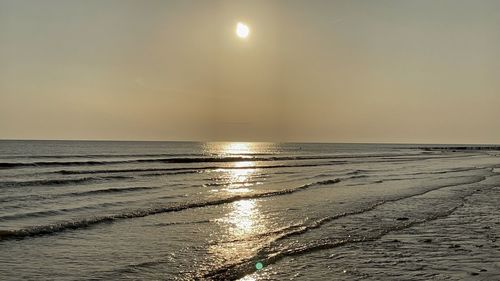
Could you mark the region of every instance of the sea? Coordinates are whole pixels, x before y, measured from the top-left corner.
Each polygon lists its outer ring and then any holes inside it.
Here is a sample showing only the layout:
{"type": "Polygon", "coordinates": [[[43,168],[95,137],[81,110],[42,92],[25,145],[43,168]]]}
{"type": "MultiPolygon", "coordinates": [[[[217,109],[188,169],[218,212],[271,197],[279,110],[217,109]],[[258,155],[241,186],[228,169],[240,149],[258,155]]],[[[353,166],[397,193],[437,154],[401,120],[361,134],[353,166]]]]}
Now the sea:
{"type": "Polygon", "coordinates": [[[432,280],[500,280],[499,216],[500,150],[493,146],[388,144],[267,143],[249,142],[139,142],[117,141],[33,141],[3,140],[0,144],[0,280],[432,280]]]}

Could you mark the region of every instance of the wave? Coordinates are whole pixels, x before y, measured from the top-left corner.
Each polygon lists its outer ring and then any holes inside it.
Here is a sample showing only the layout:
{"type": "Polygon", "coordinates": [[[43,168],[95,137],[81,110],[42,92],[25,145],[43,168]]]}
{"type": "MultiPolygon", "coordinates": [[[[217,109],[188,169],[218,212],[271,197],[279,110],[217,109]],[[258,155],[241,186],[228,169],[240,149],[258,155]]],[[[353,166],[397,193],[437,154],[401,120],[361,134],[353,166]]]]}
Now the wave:
{"type": "MultiPolygon", "coordinates": [[[[412,220],[405,222],[399,221],[394,225],[385,227],[377,230],[370,234],[365,232],[361,235],[353,235],[349,234],[346,238],[322,239],[301,246],[275,251],[269,251],[270,247],[264,248],[252,257],[235,263],[226,265],[212,271],[201,273],[199,278],[205,280],[235,280],[243,277],[248,274],[255,272],[255,263],[257,260],[267,265],[273,264],[286,257],[301,255],[317,251],[339,247],[347,244],[374,241],[391,232],[400,230],[430,221],[445,217],[450,215],[464,203],[465,198],[481,190],[474,190],[465,195],[460,198],[461,202],[455,206],[440,212],[432,213],[421,219],[412,220]]],[[[319,228],[326,223],[339,218],[347,216],[361,214],[372,210],[385,203],[398,201],[425,194],[445,187],[456,186],[456,183],[451,185],[446,185],[424,191],[413,195],[377,202],[365,208],[356,211],[344,213],[314,221],[311,224],[300,227],[293,227],[295,229],[278,237],[274,242],[293,236],[302,234],[313,229],[319,228]]],[[[458,184],[458,185],[474,183],[486,179],[484,177],[475,179],[476,181],[458,184]]]]}
{"type": "MultiPolygon", "coordinates": [[[[376,175],[372,176],[379,177],[408,176],[430,175],[456,173],[463,172],[480,170],[486,168],[472,167],[464,167],[462,168],[455,168],[446,170],[432,171],[426,171],[410,173],[386,174],[376,175]]],[[[366,174],[368,173],[378,171],[383,171],[381,170],[355,170],[346,174],[346,175],[351,175],[347,178],[351,179],[364,178],[373,177],[366,174]]],[[[385,179],[385,181],[396,180],[400,180],[421,179],[417,177],[409,177],[407,178],[395,178],[397,179],[389,178],[385,179]]]]}
{"type": "Polygon", "coordinates": [[[89,174],[101,174],[124,173],[129,173],[152,172],[161,172],[180,171],[198,169],[198,170],[207,168],[211,168],[209,167],[199,167],[197,168],[157,168],[135,169],[114,169],[92,170],[61,170],[53,172],[48,172],[51,173],[56,173],[66,175],[89,174]]]}
{"type": "Polygon", "coordinates": [[[62,214],[60,213],[66,210],[47,210],[45,211],[38,211],[22,213],[13,214],[9,215],[5,215],[0,217],[0,221],[3,221],[15,219],[20,219],[34,217],[42,217],[51,215],[55,215],[62,214]]]}
{"type": "Polygon", "coordinates": [[[176,225],[181,225],[198,224],[203,224],[213,222],[210,220],[201,220],[199,221],[195,221],[177,222],[170,222],[158,223],[150,225],[148,226],[161,227],[176,225]]]}
{"type": "Polygon", "coordinates": [[[290,233],[297,233],[301,232],[306,229],[310,227],[309,226],[302,223],[298,223],[287,226],[274,230],[263,233],[258,233],[245,238],[239,239],[225,240],[223,241],[211,242],[211,245],[217,245],[217,243],[224,243],[222,244],[239,242],[253,240],[257,239],[268,238],[273,235],[278,235],[278,239],[274,240],[276,241],[282,237],[287,236],[288,238],[290,233]]]}
{"type": "MultiPolygon", "coordinates": [[[[124,204],[136,202],[138,200],[127,200],[129,201],[113,202],[108,202],[82,206],[76,207],[69,207],[57,209],[44,210],[40,211],[34,211],[21,213],[17,213],[1,216],[0,217],[0,221],[19,219],[42,217],[75,213],[75,212],[91,210],[102,209],[109,207],[113,207],[120,206],[124,204]]],[[[114,188],[94,190],[79,192],[62,193],[51,197],[52,198],[70,196],[83,196],[95,194],[118,193],[123,192],[127,192],[153,189],[158,187],[130,187],[128,188],[114,188]]],[[[173,196],[168,196],[158,197],[163,199],[168,198],[177,198],[181,196],[175,195],[173,196]]]]}
{"type": "Polygon", "coordinates": [[[411,173],[403,174],[401,175],[416,175],[435,174],[441,174],[454,173],[471,171],[483,169],[484,168],[474,167],[466,167],[462,168],[456,168],[445,170],[436,171],[422,172],[411,173]]]}
{"type": "Polygon", "coordinates": [[[369,172],[369,170],[365,170],[357,169],[358,170],[354,170],[346,174],[349,175],[357,175],[362,173],[369,172]]]}
{"type": "Polygon", "coordinates": [[[11,168],[34,167],[70,166],[90,166],[105,165],[122,164],[145,163],[174,163],[178,164],[197,163],[219,163],[230,162],[253,161],[288,161],[311,160],[322,160],[362,158],[374,158],[397,156],[408,156],[408,154],[397,155],[393,154],[386,154],[362,155],[339,155],[317,156],[283,156],[263,157],[245,156],[213,157],[178,157],[164,158],[142,159],[103,161],[50,161],[28,162],[0,162],[0,168],[7,169],[11,168]]]}
{"type": "Polygon", "coordinates": [[[361,236],[349,236],[345,238],[331,239],[324,239],[303,245],[273,253],[264,253],[256,255],[255,257],[224,266],[213,271],[203,274],[197,278],[204,280],[237,280],[255,272],[255,262],[258,261],[268,266],[273,264],[285,258],[290,257],[297,256],[324,250],[332,249],[346,245],[351,244],[367,242],[378,240],[389,233],[402,230],[431,221],[446,217],[452,214],[452,213],[461,206],[459,205],[442,212],[431,215],[423,219],[393,225],[393,226],[384,228],[369,235],[365,234],[361,236]]]}
{"type": "Polygon", "coordinates": [[[110,222],[115,219],[111,216],[107,217],[99,217],[74,221],[70,221],[57,224],[35,226],[28,228],[24,229],[12,230],[0,230],[0,241],[2,240],[16,238],[24,238],[29,236],[44,235],[52,234],[66,230],[82,228],[83,227],[88,227],[94,224],[99,223],[110,222]]]}
{"type": "Polygon", "coordinates": [[[87,178],[69,179],[63,179],[43,180],[21,181],[0,182],[0,186],[3,187],[13,187],[32,186],[36,186],[57,185],[62,185],[75,183],[90,182],[96,180],[100,178],[89,177],[85,177],[87,178]]]}
{"type": "Polygon", "coordinates": [[[203,154],[197,153],[187,153],[185,154],[72,154],[50,155],[12,155],[2,156],[2,159],[56,159],[77,158],[127,158],[138,157],[165,157],[188,156],[203,156],[203,154]]]}
{"type": "Polygon", "coordinates": [[[339,162],[332,163],[330,162],[326,163],[304,164],[296,164],[270,165],[248,166],[237,167],[231,166],[213,166],[191,167],[163,168],[156,168],[134,169],[113,169],[91,170],[61,170],[48,173],[57,173],[66,175],[85,174],[96,174],[125,173],[131,173],[154,172],[167,172],[167,174],[171,172],[181,173],[182,171],[186,171],[188,173],[194,173],[205,170],[235,170],[258,169],[266,169],[287,168],[310,167],[330,166],[335,165],[347,164],[347,162],[339,162]]]}
{"type": "Polygon", "coordinates": [[[449,151],[470,151],[485,150],[496,151],[500,150],[500,146],[494,145],[496,146],[492,146],[485,145],[481,146],[443,146],[423,147],[417,147],[417,149],[421,149],[427,151],[436,151],[434,150],[442,151],[440,150],[449,151]]]}
{"type": "Polygon", "coordinates": [[[55,161],[47,162],[4,162],[0,163],[0,168],[6,169],[10,168],[33,167],[39,167],[62,166],[71,166],[94,165],[100,165],[126,163],[131,161],[127,160],[124,160],[122,161],[69,161],[59,162],[55,161]]]}
{"type": "Polygon", "coordinates": [[[341,179],[331,179],[307,184],[294,188],[280,190],[253,194],[236,196],[210,201],[195,202],[165,207],[160,207],[136,210],[131,212],[124,213],[113,215],[96,217],[74,221],[63,222],[56,224],[35,226],[23,229],[15,230],[8,230],[0,231],[0,240],[11,239],[18,239],[33,236],[52,234],[67,230],[82,228],[91,226],[99,223],[112,222],[117,220],[144,217],[162,213],[181,211],[188,209],[199,208],[218,205],[231,203],[242,200],[264,198],[268,197],[286,195],[305,190],[316,185],[325,185],[339,183],[341,179]]]}
{"type": "Polygon", "coordinates": [[[42,200],[47,198],[46,196],[35,194],[29,194],[27,195],[9,196],[2,196],[0,199],[0,203],[8,203],[20,200],[42,200]]]}
{"type": "MultiPolygon", "coordinates": [[[[109,222],[113,222],[118,220],[144,217],[152,215],[170,212],[176,212],[190,209],[227,204],[243,200],[265,198],[286,195],[306,190],[314,186],[329,185],[339,183],[342,179],[336,178],[306,184],[293,188],[279,190],[245,195],[239,195],[211,201],[206,201],[187,203],[163,207],[154,207],[146,209],[141,209],[129,212],[114,215],[86,218],[80,220],[63,222],[56,224],[36,226],[23,229],[13,230],[5,230],[0,232],[0,240],[13,239],[21,239],[32,236],[44,235],[56,233],[69,230],[88,227],[97,224],[109,222]]],[[[425,189],[424,191],[407,196],[393,199],[387,199],[373,204],[364,209],[338,215],[322,219],[311,226],[301,231],[308,231],[308,229],[316,228],[327,222],[335,219],[339,217],[365,212],[387,202],[392,202],[415,196],[422,195],[431,191],[446,187],[475,183],[485,180],[485,176],[472,176],[470,180],[452,184],[440,185],[436,187],[425,189]]],[[[289,235],[295,235],[291,233],[289,235]]]]}
{"type": "MultiPolygon", "coordinates": [[[[38,162],[20,162],[0,163],[0,168],[4,168],[37,167],[64,166],[89,166],[106,165],[123,164],[146,163],[173,163],[177,164],[200,163],[219,163],[230,162],[253,161],[268,161],[291,160],[300,160],[295,157],[273,157],[269,158],[255,157],[205,157],[187,158],[184,157],[180,158],[167,158],[145,159],[124,160],[108,161],[54,161],[46,162],[48,161],[38,162]]],[[[304,158],[305,160],[310,159],[318,159],[316,158],[304,158]]],[[[326,158],[317,158],[321,160],[326,158]]]]}
{"type": "Polygon", "coordinates": [[[257,184],[260,182],[256,180],[247,180],[245,181],[233,181],[215,182],[203,184],[204,187],[217,187],[234,185],[257,184]]]}
{"type": "MultiPolygon", "coordinates": [[[[370,181],[360,183],[356,183],[346,184],[346,186],[361,186],[365,185],[378,184],[386,182],[397,181],[420,180],[425,179],[430,179],[432,179],[430,178],[422,177],[397,177],[393,178],[388,178],[378,179],[370,181]]],[[[359,178],[370,177],[365,175],[360,175],[358,176],[352,176],[347,178],[350,179],[354,179],[359,178]]],[[[468,178],[471,176],[469,175],[464,175],[460,176],[456,176],[452,177],[455,179],[462,178],[468,178]]],[[[433,180],[449,179],[449,177],[434,177],[433,180]]]]}
{"type": "MultiPolygon", "coordinates": [[[[101,189],[93,190],[78,192],[74,192],[54,194],[40,195],[32,195],[34,194],[26,195],[8,196],[0,198],[0,203],[10,202],[22,200],[44,200],[50,198],[52,199],[57,198],[72,196],[86,196],[100,194],[107,194],[125,192],[129,192],[147,190],[159,188],[161,187],[138,186],[140,187],[113,188],[101,189]]],[[[163,198],[174,198],[178,196],[164,196],[163,198]]]]}
{"type": "Polygon", "coordinates": [[[123,179],[132,178],[134,177],[120,176],[109,176],[105,177],[89,177],[70,179],[54,179],[42,180],[20,181],[10,181],[0,182],[0,187],[13,187],[34,186],[46,186],[65,185],[79,183],[87,183],[112,179],[123,179]]]}
{"type": "Polygon", "coordinates": [[[116,188],[111,188],[94,190],[79,192],[66,193],[63,195],[68,196],[66,195],[73,196],[85,196],[98,194],[117,193],[136,191],[150,190],[158,187],[152,187],[144,186],[142,187],[136,187],[116,188]]]}
{"type": "Polygon", "coordinates": [[[198,173],[201,171],[193,170],[188,170],[184,171],[180,171],[164,172],[157,172],[141,174],[140,176],[145,177],[151,177],[168,175],[172,175],[191,174],[198,173]]]}
{"type": "MultiPolygon", "coordinates": [[[[79,158],[126,158],[149,157],[189,157],[187,156],[193,157],[214,156],[218,154],[191,153],[185,153],[169,154],[162,153],[158,154],[75,154],[47,155],[8,155],[0,157],[3,159],[56,159],[79,158]]],[[[250,156],[262,156],[277,155],[274,153],[238,153],[233,155],[250,156]]]]}
{"type": "Polygon", "coordinates": [[[28,212],[12,214],[3,216],[0,217],[0,221],[10,220],[15,219],[19,219],[37,217],[43,217],[53,215],[60,215],[65,213],[69,213],[77,211],[88,210],[96,207],[97,206],[101,207],[110,206],[116,205],[118,203],[102,203],[104,204],[100,204],[92,206],[84,206],[71,208],[53,209],[49,210],[37,211],[28,212]]]}

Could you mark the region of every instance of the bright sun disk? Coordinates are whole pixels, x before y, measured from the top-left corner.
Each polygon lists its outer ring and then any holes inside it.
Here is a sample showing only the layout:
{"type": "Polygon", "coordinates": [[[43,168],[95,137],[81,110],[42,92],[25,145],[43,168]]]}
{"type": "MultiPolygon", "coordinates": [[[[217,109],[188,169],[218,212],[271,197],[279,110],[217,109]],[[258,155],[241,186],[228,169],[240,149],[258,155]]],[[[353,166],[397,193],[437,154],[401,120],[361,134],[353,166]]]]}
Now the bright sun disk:
{"type": "Polygon", "coordinates": [[[238,22],[236,28],[236,35],[240,38],[244,39],[248,37],[250,33],[250,28],[245,24],[241,22],[238,22]]]}

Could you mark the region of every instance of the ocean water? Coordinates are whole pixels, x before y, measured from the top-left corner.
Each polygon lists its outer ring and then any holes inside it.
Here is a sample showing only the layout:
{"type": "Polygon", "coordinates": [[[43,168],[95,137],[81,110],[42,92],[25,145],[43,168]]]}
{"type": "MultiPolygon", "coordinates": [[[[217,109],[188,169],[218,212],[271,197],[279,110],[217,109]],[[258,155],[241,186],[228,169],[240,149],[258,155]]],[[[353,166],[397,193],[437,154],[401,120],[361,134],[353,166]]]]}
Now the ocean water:
{"type": "Polygon", "coordinates": [[[498,246],[498,212],[500,159],[498,150],[426,145],[233,143],[159,142],[36,141],[0,141],[0,280],[328,280],[427,280],[431,278],[459,280],[477,276],[496,280],[500,262],[498,246]],[[485,237],[480,244],[471,244],[471,250],[479,251],[480,261],[464,258],[451,258],[463,241],[476,241],[482,228],[485,237]],[[460,220],[466,220],[469,213],[469,224],[459,231],[460,220]],[[456,268],[457,259],[465,262],[468,267],[456,268]],[[413,244],[410,237],[424,237],[413,244]],[[472,227],[480,219],[486,224],[472,227]],[[438,256],[427,257],[434,249],[438,256]],[[439,244],[430,243],[439,239],[439,244]]]}

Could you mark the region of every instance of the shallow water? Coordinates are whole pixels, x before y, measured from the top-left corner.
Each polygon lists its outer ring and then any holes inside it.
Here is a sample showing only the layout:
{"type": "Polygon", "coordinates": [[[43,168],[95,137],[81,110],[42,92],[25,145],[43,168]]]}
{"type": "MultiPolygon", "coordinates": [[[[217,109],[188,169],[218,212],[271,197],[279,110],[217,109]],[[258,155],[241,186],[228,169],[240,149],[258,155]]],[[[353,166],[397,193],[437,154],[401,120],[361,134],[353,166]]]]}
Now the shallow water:
{"type": "MultiPolygon", "coordinates": [[[[418,226],[420,231],[454,215],[468,204],[481,208],[469,202],[469,198],[494,198],[498,193],[500,158],[497,151],[448,149],[441,145],[434,151],[430,146],[412,145],[234,143],[28,141],[0,141],[0,276],[6,280],[29,279],[45,280],[116,279],[144,280],[239,279],[249,280],[290,279],[377,279],[406,277],[398,268],[375,273],[374,268],[400,261],[397,255],[380,256],[381,252],[395,250],[380,241],[391,235],[399,235],[418,226]],[[256,263],[261,263],[264,269],[256,270],[256,263]]],[[[408,274],[406,280],[426,280],[437,275],[408,274]]],[[[447,270],[432,273],[455,278],[464,278],[447,270]]],[[[498,225],[493,221],[490,226],[494,235],[498,235],[498,225]]],[[[488,277],[495,276],[495,259],[488,277]]],[[[496,247],[491,247],[489,256],[495,256],[496,247]]]]}

